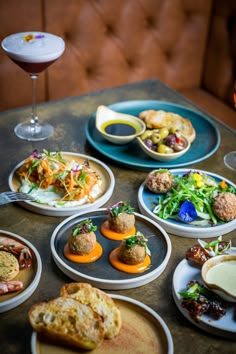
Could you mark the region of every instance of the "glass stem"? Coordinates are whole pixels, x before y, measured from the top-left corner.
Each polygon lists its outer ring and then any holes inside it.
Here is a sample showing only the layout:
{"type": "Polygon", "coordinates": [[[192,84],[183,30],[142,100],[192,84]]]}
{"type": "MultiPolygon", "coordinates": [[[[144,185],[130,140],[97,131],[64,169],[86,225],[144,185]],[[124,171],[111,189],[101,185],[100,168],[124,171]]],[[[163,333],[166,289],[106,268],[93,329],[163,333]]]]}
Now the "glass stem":
{"type": "Polygon", "coordinates": [[[36,81],[38,77],[38,74],[30,74],[30,76],[32,80],[32,111],[30,124],[31,126],[31,128],[35,133],[39,127],[37,112],[36,97],[36,81]]]}

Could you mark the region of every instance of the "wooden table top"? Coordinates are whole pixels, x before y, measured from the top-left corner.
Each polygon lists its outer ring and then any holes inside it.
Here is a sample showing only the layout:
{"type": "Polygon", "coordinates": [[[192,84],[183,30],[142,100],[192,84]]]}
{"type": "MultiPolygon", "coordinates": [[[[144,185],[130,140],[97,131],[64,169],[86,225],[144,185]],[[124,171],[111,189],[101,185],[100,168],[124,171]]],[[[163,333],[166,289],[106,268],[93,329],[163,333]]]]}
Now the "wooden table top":
{"type": "MultiPolygon", "coordinates": [[[[8,176],[15,165],[29,156],[34,149],[42,150],[75,152],[92,156],[102,161],[110,167],[114,174],[116,181],[114,192],[110,200],[103,207],[109,206],[120,200],[128,200],[138,213],[138,205],[137,194],[139,187],[147,175],[147,171],[130,169],[115,162],[103,156],[94,149],[86,139],[84,128],[87,121],[100,104],[108,105],[117,102],[132,100],[162,100],[183,105],[203,112],[189,101],[157,80],[148,80],[142,82],[102,91],[78,97],[74,97],[39,105],[38,112],[40,119],[51,123],[55,128],[54,135],[47,140],[33,143],[18,139],[14,134],[14,128],[16,124],[27,119],[30,114],[30,107],[25,107],[18,109],[4,112],[0,114],[0,154],[1,158],[0,177],[0,192],[8,190],[8,176]]],[[[18,307],[0,314],[0,341],[1,353],[11,354],[16,353],[30,353],[30,341],[32,332],[27,316],[29,308],[35,303],[52,298],[57,296],[60,288],[63,284],[71,281],[55,264],[50,252],[50,239],[55,227],[66,218],[64,217],[46,216],[33,213],[13,203],[1,206],[0,221],[0,229],[18,234],[31,242],[38,250],[42,260],[43,270],[39,285],[31,297],[18,307]]],[[[232,341],[212,335],[199,329],[188,321],[180,312],[173,301],[171,289],[173,272],[180,261],[184,258],[186,250],[197,241],[193,239],[181,237],[169,234],[172,246],[172,253],[165,271],[154,281],[138,288],[112,291],[112,293],[121,294],[138,300],[149,306],[159,314],[166,323],[172,335],[174,344],[174,352],[178,354],[189,353],[202,354],[206,353],[210,354],[217,353],[231,354],[236,351],[236,343],[232,341]]],[[[236,183],[236,173],[224,166],[223,159],[225,153],[236,149],[235,132],[212,118],[208,116],[216,125],[220,131],[221,139],[219,149],[209,158],[189,167],[214,172],[236,183]]],[[[236,230],[224,236],[226,240],[232,240],[233,245],[236,245],[236,230]]]]}

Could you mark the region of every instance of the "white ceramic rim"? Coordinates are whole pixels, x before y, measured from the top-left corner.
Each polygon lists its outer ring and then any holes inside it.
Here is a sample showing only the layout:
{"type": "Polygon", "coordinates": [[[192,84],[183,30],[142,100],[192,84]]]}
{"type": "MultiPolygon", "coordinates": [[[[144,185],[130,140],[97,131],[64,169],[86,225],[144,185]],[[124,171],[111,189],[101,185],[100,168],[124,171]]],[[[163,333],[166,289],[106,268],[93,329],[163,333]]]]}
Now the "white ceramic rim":
{"type": "MultiPolygon", "coordinates": [[[[133,304],[143,309],[156,319],[162,328],[166,337],[167,342],[168,346],[168,350],[166,354],[174,354],[174,349],[172,336],[170,331],[164,320],[162,319],[160,315],[151,308],[143,303],[139,301],[132,298],[121,295],[113,294],[108,294],[111,298],[119,300],[133,304]]],[[[36,350],[37,333],[34,330],[31,337],[31,350],[32,354],[39,354],[36,350]]]]}
{"type": "Polygon", "coordinates": [[[41,259],[39,253],[35,247],[28,241],[24,238],[14,233],[8,231],[2,230],[0,230],[0,233],[4,234],[7,236],[12,237],[25,244],[32,250],[35,256],[37,263],[37,270],[36,272],[33,280],[24,290],[14,297],[10,299],[3,302],[0,302],[0,313],[7,311],[16,307],[22,303],[30,297],[36,289],[39,283],[41,277],[42,269],[42,264],[41,259]]]}
{"type": "MultiPolygon", "coordinates": [[[[61,155],[67,155],[80,157],[86,160],[86,159],[91,161],[99,165],[105,170],[109,177],[110,181],[109,187],[102,196],[96,199],[94,203],[88,203],[81,205],[73,207],[66,207],[58,208],[45,205],[29,201],[21,202],[17,203],[26,209],[42,215],[53,216],[68,216],[72,215],[76,213],[88,211],[99,207],[105,204],[110,198],[113,192],[115,185],[115,179],[113,173],[109,167],[99,160],[90,156],[82,154],[61,151],[61,155]]],[[[12,191],[15,191],[12,182],[15,171],[23,164],[25,160],[16,165],[10,174],[8,181],[9,186],[12,191]]]]}
{"type": "MultiPolygon", "coordinates": [[[[57,253],[54,245],[57,234],[60,229],[69,221],[81,216],[86,213],[78,213],[80,214],[73,215],[60,223],[53,232],[51,237],[50,246],[53,258],[56,264],[62,272],[68,276],[72,279],[76,281],[85,281],[89,282],[94,286],[103,289],[110,290],[114,290],[129,289],[141,286],[146,284],[157,278],[165,269],[168,263],[171,254],[172,248],[171,242],[168,235],[164,229],[159,225],[145,216],[140,214],[134,213],[134,215],[137,215],[142,219],[151,224],[159,230],[162,234],[166,242],[167,250],[165,257],[161,265],[153,270],[153,271],[136,278],[131,279],[115,280],[109,280],[101,278],[95,278],[79,272],[70,267],[59,257],[57,253]]],[[[93,210],[93,212],[98,213],[107,209],[104,208],[102,209],[93,210]]]]}
{"type": "MultiPolygon", "coordinates": [[[[172,224],[170,221],[164,220],[153,214],[153,212],[148,209],[143,200],[142,195],[145,186],[145,182],[143,182],[140,187],[138,193],[138,203],[140,211],[145,215],[150,218],[157,222],[168,232],[175,235],[184,237],[193,238],[208,238],[215,237],[226,234],[236,229],[236,219],[221,225],[212,227],[195,227],[185,226],[185,224],[172,224]]],[[[190,171],[194,171],[211,176],[216,178],[225,180],[229,184],[236,188],[236,186],[234,183],[227,179],[214,173],[193,168],[191,169],[168,169],[172,173],[187,173],[190,171]]]]}

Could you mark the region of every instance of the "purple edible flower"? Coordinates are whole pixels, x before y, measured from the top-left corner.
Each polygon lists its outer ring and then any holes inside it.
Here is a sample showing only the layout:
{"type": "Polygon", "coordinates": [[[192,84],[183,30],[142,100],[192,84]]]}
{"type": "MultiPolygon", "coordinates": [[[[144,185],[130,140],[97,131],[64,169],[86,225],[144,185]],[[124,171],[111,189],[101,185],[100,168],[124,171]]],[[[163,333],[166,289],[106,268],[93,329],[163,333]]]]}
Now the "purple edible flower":
{"type": "Polygon", "coordinates": [[[42,156],[38,151],[36,148],[31,155],[33,158],[40,159],[42,156]]]}
{"type": "Polygon", "coordinates": [[[77,166],[73,167],[71,171],[75,174],[79,172],[81,169],[82,168],[81,165],[75,165],[77,166]]]}
{"type": "Polygon", "coordinates": [[[194,204],[190,201],[185,201],[181,204],[180,209],[178,215],[179,219],[183,222],[185,223],[189,223],[193,221],[197,218],[197,213],[194,204]]]}
{"type": "Polygon", "coordinates": [[[40,39],[46,37],[42,34],[37,34],[39,35],[35,35],[36,40],[37,39],[40,39]]]}

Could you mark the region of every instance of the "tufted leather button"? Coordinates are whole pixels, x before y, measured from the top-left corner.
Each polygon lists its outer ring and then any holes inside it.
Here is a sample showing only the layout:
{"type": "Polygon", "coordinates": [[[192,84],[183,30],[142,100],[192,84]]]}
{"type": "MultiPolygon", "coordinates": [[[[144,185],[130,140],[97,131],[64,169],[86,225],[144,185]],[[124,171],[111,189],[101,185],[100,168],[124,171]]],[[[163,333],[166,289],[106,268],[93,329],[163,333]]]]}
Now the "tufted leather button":
{"type": "Polygon", "coordinates": [[[153,28],[155,24],[155,22],[154,18],[149,16],[149,18],[148,16],[145,20],[145,27],[148,29],[153,28]]]}
{"type": "Polygon", "coordinates": [[[114,28],[111,24],[107,24],[106,27],[105,32],[107,36],[110,36],[114,34],[114,28]]]}
{"type": "Polygon", "coordinates": [[[191,18],[192,16],[192,12],[188,10],[185,10],[185,18],[187,23],[191,18]]]}
{"type": "Polygon", "coordinates": [[[66,31],[66,33],[65,31],[63,37],[66,42],[70,42],[72,35],[71,37],[71,33],[66,31]]]}
{"type": "Polygon", "coordinates": [[[135,64],[134,59],[128,58],[130,59],[126,59],[127,66],[130,68],[133,68],[135,64]]]}
{"type": "Polygon", "coordinates": [[[93,67],[87,67],[86,66],[85,71],[87,75],[87,76],[91,76],[92,75],[94,70],[93,71],[93,67]]]}
{"type": "Polygon", "coordinates": [[[165,57],[166,57],[167,61],[170,61],[172,57],[172,52],[170,50],[166,50],[164,53],[165,57]]]}

